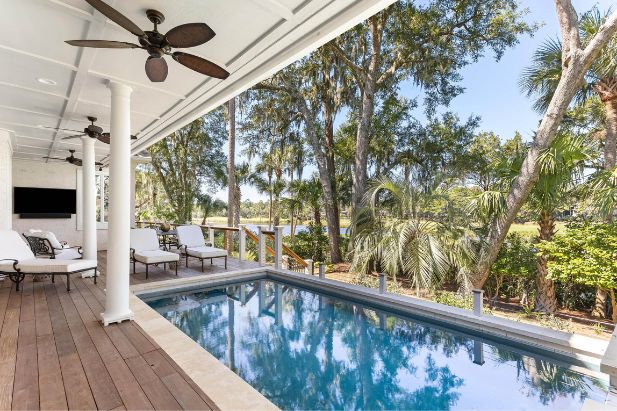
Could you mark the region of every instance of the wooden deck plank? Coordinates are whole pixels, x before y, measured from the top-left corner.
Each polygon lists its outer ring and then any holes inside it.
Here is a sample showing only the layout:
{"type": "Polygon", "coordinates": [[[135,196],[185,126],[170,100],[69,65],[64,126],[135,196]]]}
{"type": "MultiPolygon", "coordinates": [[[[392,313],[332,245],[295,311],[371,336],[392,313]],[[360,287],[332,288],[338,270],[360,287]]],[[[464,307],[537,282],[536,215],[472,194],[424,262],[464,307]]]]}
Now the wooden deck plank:
{"type": "MultiPolygon", "coordinates": [[[[218,409],[202,390],[189,378],[139,326],[131,322],[102,327],[99,314],[104,310],[106,256],[103,252],[99,257],[99,266],[102,276],[97,286],[91,279],[72,278],[72,292],[66,292],[66,280],[59,277],[54,285],[49,281],[33,283],[29,277],[23,283],[23,290],[17,293],[9,280],[0,281],[0,409],[94,409],[218,409]]],[[[140,271],[130,278],[132,284],[203,275],[199,270],[180,268],[178,278],[173,270],[152,267],[148,281],[140,271]]],[[[230,259],[229,269],[246,268],[250,266],[230,259]]],[[[221,272],[224,268],[206,264],[206,272],[221,272]]]]}
{"type": "Polygon", "coordinates": [[[35,312],[34,306],[33,283],[25,284],[22,291],[22,300],[18,331],[17,347],[14,382],[13,387],[13,395],[12,408],[17,409],[25,409],[32,410],[39,409],[39,389],[38,366],[38,355],[36,335],[35,312]]]}
{"type": "Polygon", "coordinates": [[[37,342],[39,377],[39,400],[41,409],[48,409],[59,410],[68,408],[64,386],[59,362],[50,318],[44,288],[42,287],[36,287],[34,291],[35,311],[37,342]]]}
{"type": "Polygon", "coordinates": [[[126,362],[133,374],[137,379],[140,385],[145,392],[152,404],[156,409],[175,410],[183,409],[171,393],[157,375],[156,375],[142,356],[129,358],[126,362]]]}
{"type": "Polygon", "coordinates": [[[107,410],[115,408],[123,404],[123,402],[110,375],[101,358],[75,306],[71,297],[62,284],[56,283],[56,289],[59,295],[60,302],[71,333],[87,379],[98,409],[102,409],[107,410]]]}
{"type": "Polygon", "coordinates": [[[21,294],[16,292],[11,288],[6,310],[5,309],[2,331],[0,334],[0,409],[11,409],[13,398],[13,386],[15,375],[15,371],[20,312],[21,294]]]}
{"type": "Polygon", "coordinates": [[[65,388],[67,403],[70,409],[92,409],[97,407],[79,356],[61,306],[60,300],[57,294],[55,287],[46,287],[46,296],[51,318],[53,331],[62,374],[62,377],[65,388]]]}

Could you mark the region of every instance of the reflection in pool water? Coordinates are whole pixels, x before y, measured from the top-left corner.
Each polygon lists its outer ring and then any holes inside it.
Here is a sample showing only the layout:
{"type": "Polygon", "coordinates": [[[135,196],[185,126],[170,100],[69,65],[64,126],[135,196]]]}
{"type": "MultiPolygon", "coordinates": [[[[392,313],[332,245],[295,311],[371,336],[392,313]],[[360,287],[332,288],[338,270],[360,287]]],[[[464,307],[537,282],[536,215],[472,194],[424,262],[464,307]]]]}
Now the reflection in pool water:
{"type": "Polygon", "coordinates": [[[579,409],[586,398],[604,402],[607,389],[606,382],[574,371],[561,362],[417,321],[378,311],[360,305],[266,280],[230,286],[222,289],[160,297],[146,302],[278,406],[288,409],[579,409]]]}

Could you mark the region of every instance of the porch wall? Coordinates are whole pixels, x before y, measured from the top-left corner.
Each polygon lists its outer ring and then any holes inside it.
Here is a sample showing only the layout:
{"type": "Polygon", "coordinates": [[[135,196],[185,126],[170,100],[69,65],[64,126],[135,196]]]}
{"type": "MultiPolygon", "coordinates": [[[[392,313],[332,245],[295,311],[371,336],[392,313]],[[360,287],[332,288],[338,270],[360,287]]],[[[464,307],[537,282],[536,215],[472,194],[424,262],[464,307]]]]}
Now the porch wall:
{"type": "Polygon", "coordinates": [[[0,229],[11,229],[12,225],[12,157],[12,148],[10,134],[4,130],[0,130],[0,229]]]}
{"type": "MultiPolygon", "coordinates": [[[[69,164],[57,163],[47,163],[13,159],[12,178],[13,186],[71,189],[77,189],[77,167],[69,164]]],[[[82,231],[77,229],[77,222],[75,213],[68,219],[20,219],[18,214],[12,214],[12,228],[22,234],[30,229],[40,229],[54,232],[60,241],[66,241],[72,245],[82,245],[82,231]]],[[[97,250],[107,250],[107,230],[97,230],[97,250]]],[[[40,201],[54,201],[50,197],[40,201]]]]}

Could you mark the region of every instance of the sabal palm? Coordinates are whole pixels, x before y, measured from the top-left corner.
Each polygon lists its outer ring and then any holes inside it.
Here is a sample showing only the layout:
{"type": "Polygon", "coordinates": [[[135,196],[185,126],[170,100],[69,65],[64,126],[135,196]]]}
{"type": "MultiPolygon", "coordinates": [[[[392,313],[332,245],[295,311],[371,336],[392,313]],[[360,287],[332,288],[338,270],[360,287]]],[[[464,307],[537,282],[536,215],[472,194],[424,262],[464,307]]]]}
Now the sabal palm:
{"type": "MultiPolygon", "coordinates": [[[[575,100],[580,103],[594,95],[601,100],[604,108],[606,120],[606,134],[604,152],[605,168],[610,169],[615,167],[617,132],[617,38],[613,37],[607,46],[603,49],[586,74],[585,83],[576,95],[575,100]]],[[[562,73],[562,61],[561,44],[559,40],[547,40],[534,54],[532,65],[524,71],[520,81],[520,88],[530,96],[538,96],[533,106],[537,111],[544,112],[553,96],[562,73]]],[[[608,15],[595,8],[581,16],[579,25],[581,41],[584,46],[592,40],[608,15]]]]}
{"type": "MultiPolygon", "coordinates": [[[[528,203],[537,213],[539,229],[538,240],[551,241],[555,233],[555,214],[558,209],[564,206],[578,183],[582,180],[585,161],[590,157],[590,150],[583,137],[566,134],[560,134],[554,142],[550,149],[546,150],[540,157],[540,174],[539,179],[529,198],[528,203]]],[[[548,278],[547,261],[544,256],[538,256],[537,261],[536,283],[537,287],[536,302],[536,311],[553,313],[556,309],[556,297],[554,283],[548,278]]]]}
{"type": "Polygon", "coordinates": [[[421,193],[420,189],[403,181],[394,181],[383,177],[371,182],[364,199],[365,206],[357,211],[353,219],[351,229],[353,244],[352,268],[357,272],[364,273],[375,270],[386,273],[394,278],[401,276],[408,278],[419,292],[420,288],[432,288],[440,282],[450,270],[458,268],[456,263],[462,264],[465,255],[470,256],[474,254],[469,248],[470,242],[464,241],[459,237],[461,233],[439,222],[423,220],[417,217],[417,207],[421,193]]]}

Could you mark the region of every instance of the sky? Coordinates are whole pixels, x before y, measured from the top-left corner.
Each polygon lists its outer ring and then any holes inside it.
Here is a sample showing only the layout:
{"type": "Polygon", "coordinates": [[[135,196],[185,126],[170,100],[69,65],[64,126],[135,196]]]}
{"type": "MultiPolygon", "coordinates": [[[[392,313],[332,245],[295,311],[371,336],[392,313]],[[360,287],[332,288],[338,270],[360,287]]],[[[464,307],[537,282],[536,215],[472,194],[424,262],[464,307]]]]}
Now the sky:
{"type": "MultiPolygon", "coordinates": [[[[519,43],[515,47],[507,49],[501,59],[496,62],[493,53],[489,52],[477,62],[465,67],[461,72],[463,79],[460,84],[465,90],[462,94],[455,98],[447,109],[456,113],[463,122],[471,115],[478,115],[482,119],[478,131],[492,131],[504,139],[511,138],[518,130],[525,140],[530,140],[541,118],[532,108],[532,101],[520,92],[518,82],[523,69],[528,66],[535,50],[547,39],[558,37],[559,28],[553,0],[521,0],[522,6],[530,10],[525,20],[543,25],[532,36],[522,36],[519,43]]],[[[579,16],[597,4],[602,12],[617,4],[616,0],[573,0],[572,2],[579,16]]],[[[264,200],[268,197],[250,186],[242,187],[242,200],[249,199],[253,201],[264,200]]],[[[419,90],[411,84],[406,83],[401,86],[399,94],[409,99],[417,97],[420,103],[422,99],[419,90]]],[[[227,201],[227,189],[216,192],[215,197],[227,201]]],[[[241,147],[237,147],[236,164],[247,160],[241,156],[241,147]]],[[[308,167],[304,175],[310,174],[314,168],[308,167]]]]}

